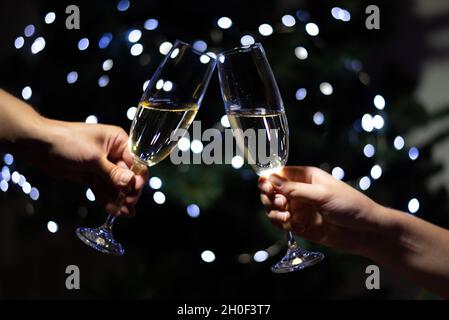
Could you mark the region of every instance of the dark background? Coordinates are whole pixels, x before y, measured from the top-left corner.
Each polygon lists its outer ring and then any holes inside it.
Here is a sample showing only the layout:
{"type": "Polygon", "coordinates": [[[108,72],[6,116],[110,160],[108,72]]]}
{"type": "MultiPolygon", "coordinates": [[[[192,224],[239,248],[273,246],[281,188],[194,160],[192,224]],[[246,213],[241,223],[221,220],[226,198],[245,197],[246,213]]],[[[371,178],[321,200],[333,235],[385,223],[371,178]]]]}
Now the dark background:
{"type": "MultiPolygon", "coordinates": [[[[329,171],[338,166],[345,170],[344,180],[358,189],[361,177],[368,176],[373,165],[380,164],[383,171],[379,180],[371,179],[371,186],[364,192],[380,203],[406,211],[409,200],[416,197],[421,205],[416,215],[445,227],[449,227],[447,192],[444,184],[430,188],[428,180],[443,174],[444,166],[432,157],[435,147],[447,138],[447,126],[419,144],[419,158],[413,161],[408,156],[409,147],[416,146],[406,138],[417,128],[431,126],[435,120],[447,117],[447,106],[431,112],[415,95],[426,60],[449,56],[447,41],[439,51],[431,47],[426,37],[447,25],[449,14],[442,12],[431,19],[423,20],[414,9],[418,1],[243,1],[130,1],[129,10],[117,11],[117,1],[5,1],[0,2],[0,86],[19,97],[24,86],[30,86],[34,92],[29,102],[45,116],[70,121],[84,121],[88,115],[96,115],[99,122],[118,125],[129,131],[130,121],[126,115],[128,108],[136,106],[142,94],[142,87],[164,56],[158,52],[161,43],[178,39],[191,43],[201,39],[209,45],[207,51],[218,52],[238,46],[243,35],[250,34],[265,47],[285,103],[291,131],[290,164],[314,165],[329,171]],[[370,4],[378,4],[381,14],[381,30],[365,29],[365,7],[370,4]],[[81,12],[81,30],[65,29],[65,7],[70,4],[78,5],[81,12]],[[366,132],[361,128],[360,119],[366,113],[379,114],[386,120],[383,129],[366,132]],[[134,28],[142,30],[143,55],[131,56],[127,33],[134,28]],[[30,23],[37,29],[21,49],[14,48],[14,41],[30,23]],[[334,19],[330,11],[336,5],[351,12],[351,21],[345,22],[334,19]],[[29,48],[37,36],[44,36],[46,43],[44,50],[32,55],[29,48]],[[308,36],[304,27],[307,22],[315,22],[321,30],[317,37],[308,36]],[[261,23],[273,25],[274,33],[266,38],[256,31],[261,23]],[[233,22],[231,29],[223,30],[216,25],[221,16],[229,16],[233,22]],[[114,36],[106,49],[98,48],[98,41],[106,31],[114,36]],[[295,58],[294,50],[298,45],[307,48],[309,56],[305,61],[295,58]],[[321,82],[331,82],[334,93],[326,97],[318,90],[321,82]],[[297,19],[294,27],[282,26],[281,16],[289,13],[297,19]],[[378,93],[386,99],[385,110],[376,110],[373,99],[378,93]],[[406,147],[396,151],[392,144],[397,135],[405,136],[406,147]],[[376,152],[373,158],[364,157],[363,148],[368,142],[376,147],[376,152]],[[143,25],[148,18],[158,19],[157,30],[144,30],[143,25]],[[91,41],[86,51],[79,51],[76,44],[84,36],[91,41]],[[325,122],[318,126],[311,120],[317,111],[324,113],[325,122]],[[66,75],[73,70],[78,71],[78,82],[67,84],[66,75]],[[101,66],[105,59],[114,59],[113,69],[105,73],[101,66]],[[51,24],[44,24],[45,13],[56,12],[56,21],[51,24]],[[98,78],[105,74],[111,79],[105,88],[98,87],[98,78]],[[296,89],[307,88],[306,99],[295,100],[296,89]]],[[[327,258],[315,267],[291,274],[275,275],[270,272],[269,266],[279,259],[284,245],[282,232],[273,228],[264,215],[256,185],[257,177],[247,166],[237,170],[228,165],[196,165],[175,167],[167,160],[150,169],[150,175],[162,178],[166,202],[160,206],[153,201],[154,190],[147,186],[138,204],[138,213],[135,219],[119,219],[115,229],[116,236],[124,245],[128,254],[119,258],[102,255],[85,246],[76,237],[74,231],[77,226],[97,226],[106,218],[100,207],[86,198],[86,187],[51,178],[25,162],[17,160],[7,168],[24,175],[29,183],[39,189],[40,198],[35,202],[11,181],[7,192],[0,192],[0,298],[137,298],[141,299],[296,298],[342,299],[437,298],[381,268],[381,290],[368,291],[365,287],[365,267],[373,262],[301,241],[301,245],[325,252],[327,258]],[[81,273],[81,289],[69,291],[65,287],[65,267],[72,264],[79,266],[81,273]],[[252,255],[259,250],[267,250],[273,254],[264,262],[241,263],[240,254],[252,255]],[[197,219],[187,216],[186,206],[197,203],[201,211],[197,219]],[[203,250],[212,250],[217,258],[211,263],[201,260],[203,250]],[[58,223],[58,231],[51,234],[47,228],[48,220],[58,223]]],[[[197,119],[202,121],[202,128],[218,126],[224,112],[217,79],[214,75],[197,119]]]]}

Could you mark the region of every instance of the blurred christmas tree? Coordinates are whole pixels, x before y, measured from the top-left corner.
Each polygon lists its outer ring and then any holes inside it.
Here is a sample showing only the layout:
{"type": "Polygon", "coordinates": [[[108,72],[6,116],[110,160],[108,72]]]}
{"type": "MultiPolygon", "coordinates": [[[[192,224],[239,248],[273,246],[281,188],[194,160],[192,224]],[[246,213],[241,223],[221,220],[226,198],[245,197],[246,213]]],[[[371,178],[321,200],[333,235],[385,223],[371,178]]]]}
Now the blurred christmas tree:
{"type": "MultiPolygon", "coordinates": [[[[425,182],[440,169],[430,158],[430,149],[434,141],[422,146],[410,146],[405,139],[409,130],[433,119],[413,98],[414,80],[403,70],[381,63],[375,55],[393,34],[395,17],[400,13],[397,2],[381,2],[382,28],[374,31],[365,29],[366,3],[359,1],[299,1],[291,4],[274,1],[254,2],[228,1],[219,5],[211,2],[195,3],[176,1],[121,1],[116,2],[102,1],[81,3],[81,30],[67,30],[64,25],[66,1],[45,2],[37,6],[40,20],[28,21],[36,27],[30,36],[14,42],[16,50],[2,61],[1,85],[26,98],[46,116],[73,121],[97,121],[120,125],[127,131],[143,87],[174,40],[181,39],[191,43],[200,50],[216,53],[243,44],[263,42],[283,96],[291,132],[290,164],[319,166],[364,192],[383,204],[419,215],[444,227],[449,227],[446,191],[430,193],[425,182]],[[56,12],[56,21],[52,20],[47,12],[56,12]]],[[[136,219],[117,223],[117,233],[128,249],[127,259],[119,262],[105,257],[86,257],[87,247],[74,256],[80,265],[90,265],[89,258],[112,266],[106,271],[96,268],[90,271],[86,296],[123,296],[123,290],[133,297],[275,297],[279,298],[355,296],[364,294],[364,268],[368,261],[326,250],[328,260],[310,270],[281,277],[269,273],[269,266],[282,246],[282,233],[271,226],[265,217],[256,186],[257,176],[246,167],[236,169],[229,165],[207,165],[174,166],[167,160],[150,170],[152,179],[140,202],[136,219]]],[[[11,176],[14,170],[27,173],[27,179],[40,188],[40,199],[33,203],[35,214],[20,217],[20,230],[24,233],[46,233],[40,226],[48,220],[58,220],[72,245],[82,247],[73,234],[74,225],[100,224],[104,217],[100,209],[85,199],[85,189],[58,181],[51,181],[23,164],[7,162],[3,172],[3,189],[18,190],[11,176]]],[[[226,125],[217,79],[213,79],[198,117],[204,129],[212,126],[223,129],[226,125]]],[[[389,296],[389,287],[378,293],[369,293],[378,297],[389,296]]]]}

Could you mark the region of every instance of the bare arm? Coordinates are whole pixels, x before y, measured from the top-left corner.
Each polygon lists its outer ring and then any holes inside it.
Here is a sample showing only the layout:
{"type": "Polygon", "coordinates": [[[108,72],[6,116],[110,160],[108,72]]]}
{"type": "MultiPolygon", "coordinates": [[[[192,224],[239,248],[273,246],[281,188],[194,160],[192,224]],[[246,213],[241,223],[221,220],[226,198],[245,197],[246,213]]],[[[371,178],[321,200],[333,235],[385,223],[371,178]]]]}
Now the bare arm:
{"type": "Polygon", "coordinates": [[[449,231],[406,213],[381,206],[366,196],[318,168],[308,167],[285,167],[281,175],[273,175],[268,179],[260,178],[261,201],[266,207],[270,220],[280,226],[288,222],[294,232],[305,238],[318,243],[367,257],[419,285],[445,297],[449,297],[449,231]]]}

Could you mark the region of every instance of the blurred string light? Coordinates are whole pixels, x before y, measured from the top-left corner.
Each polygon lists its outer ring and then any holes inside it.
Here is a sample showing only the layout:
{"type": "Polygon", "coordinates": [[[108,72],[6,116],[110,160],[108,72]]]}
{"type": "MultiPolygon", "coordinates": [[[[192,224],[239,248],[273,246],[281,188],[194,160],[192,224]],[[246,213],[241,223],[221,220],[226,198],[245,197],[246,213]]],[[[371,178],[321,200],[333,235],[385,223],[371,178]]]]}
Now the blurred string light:
{"type": "Polygon", "coordinates": [[[106,33],[102,35],[98,43],[99,48],[101,49],[105,49],[109,45],[113,38],[112,34],[110,33],[106,33]]]}
{"type": "Polygon", "coordinates": [[[273,29],[271,25],[267,24],[261,24],[258,29],[259,33],[263,36],[268,36],[272,34],[273,33],[273,29]]]}
{"type": "Polygon", "coordinates": [[[301,60],[304,60],[308,58],[308,51],[303,47],[299,46],[295,48],[294,52],[296,57],[301,60]]]}
{"type": "Polygon", "coordinates": [[[90,115],[85,119],[85,123],[90,124],[97,124],[98,122],[98,118],[94,115],[90,115]]]}
{"type": "Polygon", "coordinates": [[[210,61],[210,57],[208,55],[204,54],[202,56],[201,54],[200,61],[201,63],[206,64],[210,61]]]}
{"type": "Polygon", "coordinates": [[[156,177],[151,177],[149,180],[149,185],[152,189],[157,190],[161,188],[163,183],[162,184],[162,180],[158,177],[154,176],[156,177]]]}
{"type": "Polygon", "coordinates": [[[331,9],[331,13],[333,17],[334,18],[345,22],[350,21],[351,17],[350,13],[348,10],[340,8],[341,7],[335,7],[331,9]]]}
{"type": "Polygon", "coordinates": [[[19,182],[20,178],[20,174],[16,171],[14,171],[11,175],[11,181],[16,184],[19,182]]]}
{"type": "Polygon", "coordinates": [[[6,166],[4,166],[1,171],[0,173],[1,173],[0,177],[7,182],[10,181],[11,178],[11,174],[9,168],[6,166]]]}
{"type": "Polygon", "coordinates": [[[293,27],[296,23],[296,22],[295,18],[291,15],[284,15],[281,19],[282,24],[287,27],[293,27]]]}
{"type": "Polygon", "coordinates": [[[44,19],[46,24],[50,24],[54,22],[56,18],[56,16],[55,12],[48,12],[45,16],[45,18],[44,19]]]}
{"type": "Polygon", "coordinates": [[[5,192],[9,189],[9,185],[7,181],[5,180],[0,180],[0,190],[4,192],[5,192]]]}
{"type": "Polygon", "coordinates": [[[189,217],[194,218],[198,218],[200,214],[200,209],[198,205],[194,204],[191,204],[187,206],[186,210],[189,217]]]}
{"type": "Polygon", "coordinates": [[[163,85],[163,89],[164,91],[169,92],[173,89],[173,83],[171,81],[167,80],[168,81],[165,81],[163,85]]]}
{"type": "Polygon", "coordinates": [[[207,50],[207,43],[205,41],[201,40],[198,40],[193,43],[193,48],[199,51],[199,52],[203,52],[207,50]]]}
{"type": "Polygon", "coordinates": [[[378,166],[377,164],[373,166],[370,171],[371,177],[376,180],[380,178],[382,174],[382,169],[379,164],[378,166]]]}
{"type": "Polygon", "coordinates": [[[201,153],[203,149],[203,145],[201,141],[199,140],[193,140],[191,143],[190,147],[193,153],[197,154],[201,153]]]}
{"type": "Polygon", "coordinates": [[[214,253],[210,250],[206,250],[201,253],[201,258],[204,262],[208,263],[212,263],[215,259],[216,258],[214,253]]]}
{"type": "Polygon", "coordinates": [[[364,155],[369,158],[373,157],[375,153],[375,149],[373,145],[369,144],[365,145],[365,146],[363,150],[364,155]]]}
{"type": "Polygon", "coordinates": [[[146,80],[143,85],[142,87],[143,91],[145,91],[149,84],[149,80],[146,80]]]}
{"type": "Polygon", "coordinates": [[[120,0],[117,4],[117,10],[123,12],[127,10],[130,6],[130,1],[126,0],[120,0]]]}
{"type": "Polygon", "coordinates": [[[146,20],[144,24],[144,28],[147,30],[155,30],[158,26],[159,23],[158,20],[151,18],[147,20],[146,20]]]}
{"type": "Polygon", "coordinates": [[[405,142],[404,140],[401,136],[397,136],[394,140],[393,145],[394,143],[394,147],[396,150],[400,150],[405,146],[405,142]]]}
{"type": "Polygon", "coordinates": [[[32,54],[36,54],[40,52],[45,48],[46,44],[46,42],[44,38],[43,37],[39,37],[35,39],[31,47],[31,50],[32,54]]]}
{"type": "Polygon", "coordinates": [[[382,129],[384,125],[384,121],[383,117],[379,115],[375,115],[372,119],[372,123],[374,128],[377,129],[382,129]]]}
{"type": "Polygon", "coordinates": [[[155,192],[153,196],[153,201],[154,199],[155,203],[160,204],[160,205],[165,203],[166,199],[166,198],[165,194],[160,191],[156,191],[158,192],[155,192]]]}
{"type": "Polygon", "coordinates": [[[374,128],[373,119],[372,115],[368,114],[366,114],[362,116],[361,123],[362,129],[367,132],[369,132],[373,131],[374,128]]]}
{"type": "Polygon", "coordinates": [[[98,83],[99,87],[106,87],[109,83],[110,79],[108,75],[103,75],[98,79],[98,83]]]}
{"type": "Polygon", "coordinates": [[[159,48],[159,52],[164,55],[167,55],[168,53],[171,49],[173,45],[171,44],[173,43],[167,42],[163,42],[160,46],[159,48]]]}
{"type": "Polygon", "coordinates": [[[419,199],[413,198],[408,202],[408,209],[411,214],[413,214],[417,212],[419,210],[420,204],[418,200],[419,199]]]}
{"type": "Polygon", "coordinates": [[[408,155],[411,160],[416,160],[419,156],[419,150],[415,147],[411,147],[408,152],[408,155]]]}
{"type": "Polygon", "coordinates": [[[255,39],[250,35],[245,35],[241,37],[240,42],[243,46],[247,46],[251,45],[255,43],[255,39]]]}
{"type": "Polygon", "coordinates": [[[345,175],[345,174],[344,170],[340,167],[337,167],[333,168],[331,173],[333,177],[339,180],[343,180],[345,175]]]}
{"type": "Polygon", "coordinates": [[[322,113],[318,111],[319,112],[316,112],[313,116],[313,121],[317,126],[318,124],[318,126],[323,124],[325,119],[323,113],[322,113]]]}
{"type": "Polygon", "coordinates": [[[31,37],[35,32],[35,26],[31,24],[29,25],[27,25],[24,30],[24,35],[27,37],[31,37]]]}
{"type": "Polygon", "coordinates": [[[137,109],[137,108],[133,106],[134,107],[130,107],[127,111],[127,117],[129,120],[133,120],[135,116],[137,109]]]}
{"type": "Polygon", "coordinates": [[[241,156],[237,155],[233,157],[231,161],[231,164],[234,169],[238,169],[242,167],[244,163],[244,159],[241,156]]]}
{"type": "Polygon", "coordinates": [[[267,251],[263,250],[258,250],[254,255],[253,259],[257,262],[263,262],[268,259],[269,255],[267,251]]]}
{"type": "Polygon", "coordinates": [[[364,191],[368,189],[371,185],[371,181],[369,177],[365,176],[360,179],[359,184],[360,189],[364,191]]]}
{"type": "Polygon", "coordinates": [[[86,194],[86,198],[90,201],[92,202],[95,201],[95,196],[91,189],[89,189],[91,188],[87,189],[86,194]]]}
{"type": "Polygon", "coordinates": [[[24,38],[22,36],[15,38],[14,45],[16,49],[18,49],[22,48],[25,42],[24,38]]]}
{"type": "Polygon", "coordinates": [[[105,71],[110,71],[112,69],[113,65],[113,61],[112,59],[108,59],[104,61],[102,65],[102,69],[105,71]]]}
{"type": "Polygon", "coordinates": [[[30,193],[30,198],[35,201],[39,199],[40,194],[38,189],[34,187],[32,187],[30,193]]]}
{"type": "Polygon", "coordinates": [[[296,100],[304,100],[307,95],[307,90],[304,88],[299,88],[296,92],[295,96],[296,100]]]}
{"type": "Polygon", "coordinates": [[[23,88],[21,93],[24,100],[29,100],[31,98],[32,94],[32,90],[30,86],[27,86],[23,88]]]}
{"type": "Polygon", "coordinates": [[[140,55],[143,51],[143,47],[142,44],[138,43],[135,44],[131,46],[133,47],[131,47],[130,52],[132,56],[136,56],[140,55]]]}
{"type": "Polygon", "coordinates": [[[56,233],[58,230],[58,224],[56,222],[52,221],[48,221],[47,226],[48,231],[51,233],[56,233]]]}
{"type": "Polygon", "coordinates": [[[24,182],[22,186],[22,189],[25,194],[29,194],[31,190],[31,186],[29,182],[24,182]]]}
{"type": "Polygon", "coordinates": [[[320,85],[320,90],[323,95],[331,95],[333,92],[333,88],[331,84],[327,82],[322,82],[320,85]]]}
{"type": "Polygon", "coordinates": [[[20,187],[22,187],[26,181],[26,178],[22,175],[20,173],[19,178],[19,179],[17,183],[20,187]]]}
{"type": "Polygon", "coordinates": [[[227,115],[223,115],[221,118],[220,122],[223,127],[228,128],[230,127],[229,119],[228,119],[227,115]]]}
{"type": "Polygon", "coordinates": [[[172,52],[170,56],[170,58],[174,59],[178,56],[179,52],[179,48],[175,48],[172,52]]]}
{"type": "Polygon", "coordinates": [[[87,38],[83,38],[78,41],[78,48],[81,52],[82,51],[86,50],[89,46],[89,39],[87,38]]]}
{"type": "Polygon", "coordinates": [[[75,83],[78,79],[78,73],[76,71],[72,71],[67,74],[67,83],[71,84],[75,83]]]}
{"type": "Polygon", "coordinates": [[[319,33],[319,28],[317,24],[310,22],[311,23],[307,23],[305,27],[306,32],[311,36],[317,36],[319,33]]]}
{"type": "Polygon", "coordinates": [[[217,24],[221,29],[229,29],[232,25],[233,24],[232,20],[228,17],[222,17],[218,19],[217,24]]]}
{"type": "Polygon", "coordinates": [[[142,35],[142,34],[141,30],[137,29],[134,29],[128,33],[128,41],[132,43],[139,41],[142,35]]]}
{"type": "Polygon", "coordinates": [[[385,106],[385,99],[380,95],[376,95],[374,98],[373,102],[375,107],[380,110],[383,110],[385,106]]]}
{"type": "Polygon", "coordinates": [[[14,159],[13,155],[12,155],[8,153],[6,153],[3,158],[5,164],[8,165],[12,165],[14,161],[14,159]]]}

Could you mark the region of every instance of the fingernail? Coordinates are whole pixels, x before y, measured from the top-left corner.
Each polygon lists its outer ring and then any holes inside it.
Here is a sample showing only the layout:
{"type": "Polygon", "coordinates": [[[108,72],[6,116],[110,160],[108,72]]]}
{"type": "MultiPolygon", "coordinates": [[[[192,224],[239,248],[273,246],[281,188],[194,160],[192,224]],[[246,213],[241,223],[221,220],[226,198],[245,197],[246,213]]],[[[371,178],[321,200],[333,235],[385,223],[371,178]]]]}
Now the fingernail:
{"type": "Polygon", "coordinates": [[[271,189],[271,188],[270,184],[266,181],[263,182],[258,184],[259,189],[264,192],[266,193],[270,193],[271,189]]]}
{"type": "Polygon", "coordinates": [[[134,174],[132,171],[126,170],[121,174],[120,181],[123,184],[128,184],[132,178],[134,174]]]}
{"type": "Polygon", "coordinates": [[[269,181],[273,184],[277,186],[282,186],[282,185],[284,182],[284,180],[280,177],[277,175],[274,174],[269,177],[269,181]]]}
{"type": "Polygon", "coordinates": [[[274,201],[275,206],[279,207],[283,207],[285,204],[285,202],[284,197],[276,195],[274,201]]]}

